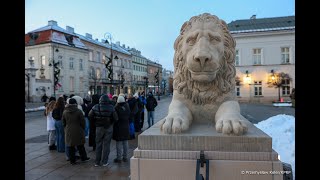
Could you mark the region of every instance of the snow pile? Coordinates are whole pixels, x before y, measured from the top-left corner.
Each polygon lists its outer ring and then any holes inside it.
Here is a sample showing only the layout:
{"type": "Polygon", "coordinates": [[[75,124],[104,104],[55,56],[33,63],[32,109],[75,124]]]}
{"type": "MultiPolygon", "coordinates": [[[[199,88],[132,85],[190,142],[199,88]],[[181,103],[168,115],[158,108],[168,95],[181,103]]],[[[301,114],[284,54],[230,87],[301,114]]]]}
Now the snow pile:
{"type": "Polygon", "coordinates": [[[33,108],[25,109],[25,112],[31,112],[36,111],[45,110],[45,106],[39,106],[41,107],[33,108]]]}
{"type": "Polygon", "coordinates": [[[263,131],[271,137],[272,137],[272,148],[280,155],[280,159],[281,161],[286,163],[291,164],[293,173],[293,177],[294,176],[295,168],[295,118],[294,116],[286,115],[279,115],[268,118],[267,120],[262,121],[257,124],[255,124],[255,126],[263,131]]]}

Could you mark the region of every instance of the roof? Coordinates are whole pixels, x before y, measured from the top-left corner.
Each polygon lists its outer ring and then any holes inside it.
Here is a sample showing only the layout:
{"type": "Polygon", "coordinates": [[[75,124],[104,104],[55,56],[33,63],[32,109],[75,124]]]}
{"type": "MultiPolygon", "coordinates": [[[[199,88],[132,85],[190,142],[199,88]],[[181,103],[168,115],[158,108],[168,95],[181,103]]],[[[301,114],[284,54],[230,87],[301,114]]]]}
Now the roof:
{"type": "Polygon", "coordinates": [[[66,30],[62,28],[57,25],[48,25],[43,27],[42,27],[32,31],[28,32],[29,33],[40,32],[48,30],[54,30],[65,33],[65,34],[76,35],[72,33],[67,31],[66,30]]]}
{"type": "MultiPolygon", "coordinates": [[[[85,36],[79,34],[75,34],[82,40],[84,40],[97,45],[105,47],[111,49],[111,45],[107,43],[103,43],[99,41],[95,40],[91,38],[89,38],[85,36]]],[[[116,44],[112,43],[112,50],[120,52],[124,54],[131,55],[131,53],[126,50],[120,46],[119,46],[116,44]]]]}
{"type": "Polygon", "coordinates": [[[69,46],[71,45],[77,48],[86,49],[88,48],[82,43],[77,35],[77,34],[67,31],[64,29],[55,24],[50,24],[48,25],[29,32],[25,35],[25,44],[28,45],[32,45],[44,43],[53,42],[66,45],[69,46]],[[33,33],[37,34],[41,34],[41,37],[40,37],[32,43],[30,43],[30,39],[28,35],[33,33]],[[72,42],[68,42],[67,38],[66,40],[66,34],[67,36],[72,35],[73,38],[70,41],[72,42]]]}
{"type": "Polygon", "coordinates": [[[228,28],[231,33],[252,32],[270,31],[285,30],[295,29],[295,16],[287,16],[283,17],[264,18],[254,19],[249,19],[239,20],[233,21],[228,24],[228,28]]]}

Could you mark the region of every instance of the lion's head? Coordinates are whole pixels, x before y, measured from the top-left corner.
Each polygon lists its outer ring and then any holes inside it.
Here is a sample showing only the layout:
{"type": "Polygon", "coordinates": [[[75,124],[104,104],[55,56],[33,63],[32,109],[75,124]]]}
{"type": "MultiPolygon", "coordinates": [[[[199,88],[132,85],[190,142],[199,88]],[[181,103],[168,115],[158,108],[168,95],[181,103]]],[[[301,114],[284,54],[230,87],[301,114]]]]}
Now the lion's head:
{"type": "Polygon", "coordinates": [[[218,97],[233,91],[235,86],[235,77],[236,71],[234,66],[235,46],[235,42],[228,30],[225,22],[217,17],[208,13],[206,13],[193,17],[182,25],[180,32],[180,34],[175,41],[174,46],[175,51],[174,60],[175,73],[173,86],[176,91],[183,94],[186,98],[190,99],[197,104],[206,104],[215,101],[218,97]]]}

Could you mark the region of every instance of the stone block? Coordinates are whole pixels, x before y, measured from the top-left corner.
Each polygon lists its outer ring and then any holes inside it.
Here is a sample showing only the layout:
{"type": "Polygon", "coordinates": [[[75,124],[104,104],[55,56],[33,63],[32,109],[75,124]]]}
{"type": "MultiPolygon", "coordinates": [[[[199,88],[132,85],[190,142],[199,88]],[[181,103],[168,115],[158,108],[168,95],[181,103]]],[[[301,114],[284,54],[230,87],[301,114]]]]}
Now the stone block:
{"type": "Polygon", "coordinates": [[[272,141],[271,137],[250,123],[248,123],[248,132],[241,136],[231,135],[227,135],[217,132],[212,124],[193,123],[189,130],[180,134],[165,134],[161,132],[159,126],[159,122],[138,136],[138,146],[139,150],[163,150],[198,151],[202,150],[207,151],[215,151],[238,152],[272,152],[272,141]]]}

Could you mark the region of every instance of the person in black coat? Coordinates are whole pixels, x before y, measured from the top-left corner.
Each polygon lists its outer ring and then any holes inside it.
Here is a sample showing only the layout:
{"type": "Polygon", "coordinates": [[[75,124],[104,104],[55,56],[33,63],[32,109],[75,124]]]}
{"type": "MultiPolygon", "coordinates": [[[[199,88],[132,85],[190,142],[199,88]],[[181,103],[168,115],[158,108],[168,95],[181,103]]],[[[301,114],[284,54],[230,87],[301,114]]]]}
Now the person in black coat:
{"type": "Polygon", "coordinates": [[[116,103],[115,109],[118,115],[118,121],[114,123],[113,132],[113,137],[112,137],[116,142],[117,158],[113,160],[116,163],[120,163],[123,159],[124,163],[128,161],[127,155],[128,149],[128,140],[130,139],[129,130],[129,123],[130,109],[125,100],[123,96],[119,96],[117,100],[117,105],[116,103]],[[121,143],[122,145],[122,150],[121,147],[121,143]],[[123,148],[123,153],[122,151],[123,148]]]}
{"type": "Polygon", "coordinates": [[[118,121],[118,116],[113,105],[112,106],[111,101],[107,95],[102,95],[99,100],[99,104],[94,105],[88,114],[89,118],[89,119],[93,119],[95,121],[96,131],[96,151],[95,167],[100,166],[100,162],[102,161],[103,166],[108,166],[108,161],[110,150],[110,145],[113,133],[113,127],[114,123],[118,121]]]}
{"type": "Polygon", "coordinates": [[[157,105],[157,101],[154,97],[152,93],[153,92],[149,92],[148,96],[146,100],[147,104],[146,103],[146,108],[148,112],[148,127],[149,125],[148,129],[149,128],[154,124],[154,112],[155,108],[157,105]]]}
{"type": "Polygon", "coordinates": [[[86,112],[88,117],[89,123],[89,147],[93,147],[93,151],[95,151],[96,147],[95,139],[96,133],[96,128],[94,119],[90,119],[88,115],[89,111],[91,110],[93,106],[99,103],[99,97],[100,99],[99,95],[95,94],[93,95],[92,95],[91,99],[91,103],[88,104],[85,114],[86,112]]]}

